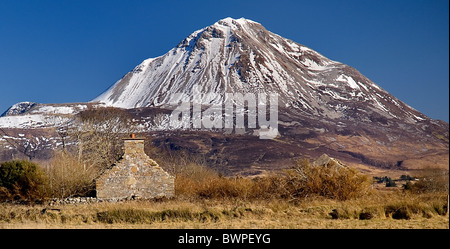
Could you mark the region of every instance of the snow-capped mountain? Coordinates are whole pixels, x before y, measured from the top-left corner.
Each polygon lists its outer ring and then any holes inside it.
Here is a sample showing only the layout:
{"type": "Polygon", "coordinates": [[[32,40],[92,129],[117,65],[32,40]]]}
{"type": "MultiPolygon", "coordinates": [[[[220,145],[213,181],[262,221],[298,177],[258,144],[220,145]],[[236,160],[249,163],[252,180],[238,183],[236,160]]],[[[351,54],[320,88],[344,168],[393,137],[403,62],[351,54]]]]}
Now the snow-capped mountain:
{"type": "Polygon", "coordinates": [[[297,158],[316,158],[324,153],[343,161],[356,164],[390,170],[416,169],[425,166],[448,167],[449,155],[449,123],[431,119],[396,98],[350,66],[327,58],[314,50],[266,30],[261,24],[244,18],[237,19],[225,18],[209,26],[194,32],[167,53],[159,57],[145,60],[107,90],[89,103],[45,104],[22,102],[11,107],[0,118],[0,160],[8,160],[21,154],[24,148],[33,148],[33,156],[44,158],[64,142],[57,133],[58,127],[69,126],[78,113],[108,106],[123,108],[130,114],[140,133],[149,138],[154,146],[165,149],[183,150],[204,156],[209,166],[228,174],[258,174],[265,171],[289,166],[297,158]],[[177,123],[173,125],[170,118],[174,108],[182,101],[193,102],[200,100],[201,105],[226,103],[227,93],[253,93],[278,94],[278,106],[276,139],[259,139],[256,130],[248,129],[243,134],[237,131],[204,129],[192,126],[187,128],[177,123]]]}
{"type": "Polygon", "coordinates": [[[380,120],[400,119],[409,123],[425,120],[427,117],[394,97],[350,66],[329,59],[307,47],[268,31],[259,23],[243,18],[237,19],[225,18],[207,27],[194,32],[167,53],[159,57],[145,60],[93,101],[103,102],[107,105],[124,108],[130,108],[154,106],[165,106],[179,101],[177,93],[183,93],[192,98],[193,86],[198,84],[204,93],[217,93],[217,98],[210,103],[223,101],[224,93],[278,93],[279,107],[293,108],[306,115],[331,119],[362,120],[371,121],[375,119],[380,120]]]}
{"type": "Polygon", "coordinates": [[[28,129],[45,128],[54,127],[63,122],[63,120],[68,120],[72,118],[72,116],[88,108],[89,103],[77,103],[55,104],[42,104],[31,102],[20,102],[12,106],[0,116],[0,128],[7,128],[14,129],[12,128],[28,129]]]}
{"type": "Polygon", "coordinates": [[[36,105],[36,103],[32,102],[24,101],[26,102],[20,102],[15,104],[6,110],[0,117],[11,115],[16,115],[21,114],[26,112],[36,105]]]}

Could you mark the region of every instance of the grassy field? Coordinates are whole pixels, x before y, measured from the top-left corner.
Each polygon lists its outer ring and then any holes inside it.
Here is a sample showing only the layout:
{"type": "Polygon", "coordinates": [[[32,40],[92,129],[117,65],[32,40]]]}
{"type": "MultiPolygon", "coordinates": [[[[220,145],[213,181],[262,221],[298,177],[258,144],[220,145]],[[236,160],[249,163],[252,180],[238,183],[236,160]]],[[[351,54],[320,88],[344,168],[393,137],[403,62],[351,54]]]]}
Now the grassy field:
{"type": "MultiPolygon", "coordinates": [[[[19,205],[9,202],[17,197],[28,198],[40,196],[40,200],[50,199],[63,194],[50,190],[43,180],[38,182],[40,174],[29,174],[18,179],[38,179],[23,183],[17,182],[0,188],[0,193],[6,201],[0,203],[0,228],[158,228],[207,228],[319,229],[449,229],[448,202],[448,171],[429,170],[414,183],[396,181],[396,187],[387,187],[388,182],[380,182],[354,169],[342,166],[336,163],[329,163],[325,166],[315,166],[304,160],[298,162],[298,166],[291,169],[261,177],[252,178],[238,177],[224,177],[208,168],[198,164],[184,165],[183,170],[175,174],[175,197],[170,199],[150,200],[132,200],[113,203],[109,202],[51,205],[45,201],[40,204],[19,205]]],[[[72,196],[85,189],[81,183],[88,183],[92,181],[80,181],[87,178],[82,173],[78,182],[74,176],[60,179],[61,186],[56,183],[58,178],[53,178],[52,185],[57,190],[67,190],[73,187],[72,196]]]]}
{"type": "Polygon", "coordinates": [[[145,200],[127,201],[115,203],[73,204],[53,206],[0,204],[0,228],[12,228],[16,229],[27,228],[39,229],[43,228],[62,229],[70,228],[97,229],[134,229],[151,228],[160,229],[185,228],[202,229],[217,228],[226,229],[230,228],[271,229],[449,229],[449,217],[446,211],[447,196],[443,194],[428,194],[412,195],[397,191],[382,192],[378,191],[367,196],[345,201],[339,201],[323,198],[307,198],[301,201],[293,202],[278,200],[243,201],[239,199],[205,200],[195,200],[182,198],[154,201],[145,200]]]}

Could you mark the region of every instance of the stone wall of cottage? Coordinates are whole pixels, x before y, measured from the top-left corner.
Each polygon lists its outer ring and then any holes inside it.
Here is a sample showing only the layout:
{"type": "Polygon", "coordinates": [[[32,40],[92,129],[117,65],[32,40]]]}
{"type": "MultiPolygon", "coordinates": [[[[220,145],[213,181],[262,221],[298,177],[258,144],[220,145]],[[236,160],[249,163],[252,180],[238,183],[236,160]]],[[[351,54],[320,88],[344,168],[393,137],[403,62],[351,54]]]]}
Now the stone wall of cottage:
{"type": "Polygon", "coordinates": [[[148,157],[144,151],[144,139],[126,139],[124,142],[124,154],[122,158],[108,170],[96,180],[96,186],[97,198],[108,199],[115,199],[138,198],[147,199],[159,197],[170,197],[174,196],[174,177],[169,174],[165,171],[153,160],[148,157]]]}

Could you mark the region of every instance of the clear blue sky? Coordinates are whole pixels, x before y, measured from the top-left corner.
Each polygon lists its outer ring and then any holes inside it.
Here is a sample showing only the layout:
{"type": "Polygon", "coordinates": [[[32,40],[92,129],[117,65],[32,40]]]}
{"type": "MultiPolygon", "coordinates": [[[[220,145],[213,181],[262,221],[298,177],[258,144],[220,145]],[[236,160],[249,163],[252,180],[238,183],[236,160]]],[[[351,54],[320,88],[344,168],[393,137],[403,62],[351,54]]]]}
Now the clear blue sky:
{"type": "Polygon", "coordinates": [[[269,30],[313,49],[331,59],[350,65],[401,100],[432,118],[449,121],[449,0],[354,0],[290,1],[286,0],[224,1],[177,1],[111,0],[105,1],[85,0],[36,0],[32,1],[16,0],[0,0],[0,113],[16,102],[31,101],[42,103],[57,103],[84,102],[93,99],[145,59],[163,55],[191,33],[226,17],[238,18],[243,17],[259,22],[269,30]]]}

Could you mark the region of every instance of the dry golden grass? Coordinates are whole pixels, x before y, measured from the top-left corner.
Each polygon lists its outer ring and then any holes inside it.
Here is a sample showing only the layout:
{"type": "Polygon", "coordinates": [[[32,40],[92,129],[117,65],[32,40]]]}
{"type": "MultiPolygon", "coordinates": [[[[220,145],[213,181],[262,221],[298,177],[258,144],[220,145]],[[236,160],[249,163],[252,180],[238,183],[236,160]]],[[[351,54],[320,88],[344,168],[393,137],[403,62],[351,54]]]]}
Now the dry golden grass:
{"type": "Polygon", "coordinates": [[[311,229],[411,229],[449,229],[449,217],[445,212],[446,194],[425,194],[417,195],[407,194],[397,191],[387,193],[379,192],[370,194],[366,196],[350,200],[340,201],[323,198],[308,198],[296,203],[283,200],[263,200],[243,201],[238,199],[218,200],[210,200],[206,199],[193,201],[187,198],[177,198],[161,201],[129,201],[116,203],[70,204],[56,206],[36,205],[32,206],[24,205],[0,204],[0,228],[93,228],[97,229],[134,228],[192,228],[196,229],[211,228],[226,228],[311,229]],[[394,211],[405,209],[409,216],[396,219],[392,218],[394,211]],[[369,220],[361,220],[359,214],[366,212],[373,214],[369,220]],[[332,219],[330,213],[337,209],[341,215],[336,219],[332,219]],[[48,209],[43,212],[44,207],[48,209]]]}
{"type": "MultiPolygon", "coordinates": [[[[186,164],[177,174],[175,186],[176,197],[172,199],[158,200],[139,200],[114,203],[107,202],[84,204],[71,204],[51,206],[44,204],[23,205],[0,203],[0,228],[137,228],[216,228],[321,229],[373,229],[381,228],[410,229],[449,229],[449,220],[447,212],[448,184],[448,172],[432,171],[425,174],[423,179],[433,179],[412,186],[408,191],[397,188],[372,189],[370,178],[350,168],[334,165],[319,167],[311,165],[306,161],[300,161],[296,167],[279,174],[270,174],[261,178],[223,177],[207,168],[197,164],[186,164]]],[[[78,181],[72,181],[69,186],[74,186],[73,193],[80,191],[78,181]]],[[[66,162],[74,167],[66,157],[55,162],[66,162]]],[[[55,171],[53,176],[59,176],[59,171],[55,171]]],[[[86,175],[80,175],[79,179],[85,179],[86,175]]],[[[65,183],[63,176],[60,182],[65,183]]],[[[54,177],[54,184],[58,183],[54,177]]]]}

